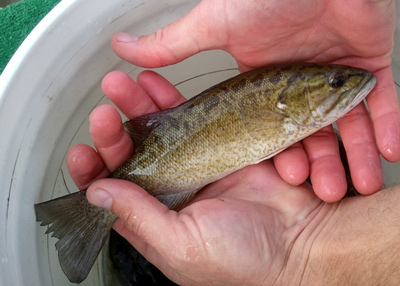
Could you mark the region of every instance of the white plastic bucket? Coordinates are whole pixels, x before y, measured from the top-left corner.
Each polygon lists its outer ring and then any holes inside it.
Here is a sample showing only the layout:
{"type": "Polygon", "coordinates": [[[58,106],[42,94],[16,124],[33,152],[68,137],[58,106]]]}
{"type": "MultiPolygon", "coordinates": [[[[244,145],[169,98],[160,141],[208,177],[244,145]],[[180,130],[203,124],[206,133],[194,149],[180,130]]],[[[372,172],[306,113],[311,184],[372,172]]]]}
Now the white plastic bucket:
{"type": "MultiPolygon", "coordinates": [[[[69,147],[77,143],[90,143],[88,128],[88,116],[95,106],[107,102],[100,88],[100,83],[104,75],[113,70],[121,70],[129,73],[134,79],[141,69],[124,62],[115,56],[110,46],[111,35],[120,30],[138,35],[149,33],[185,15],[200,1],[178,0],[163,1],[153,0],[70,0],[61,2],[32,32],[14,56],[0,78],[0,279],[0,285],[28,285],[32,286],[55,285],[71,285],[60,269],[54,244],[56,240],[44,234],[45,229],[35,222],[33,203],[44,201],[77,190],[74,184],[70,179],[65,164],[65,156],[69,147]]],[[[185,96],[191,96],[211,85],[237,73],[235,61],[228,54],[218,51],[212,51],[199,54],[177,65],[156,70],[175,83],[185,96]]],[[[101,264],[97,262],[89,276],[81,285],[103,285],[101,264]]],[[[386,184],[391,185],[398,181],[396,176],[399,165],[385,165],[386,184]]],[[[394,54],[394,70],[396,78],[400,84],[400,54],[397,47],[394,54]]],[[[396,44],[400,48],[400,38],[397,31],[396,44]]]]}
{"type": "MultiPolygon", "coordinates": [[[[99,86],[104,75],[113,70],[125,71],[135,78],[141,69],[124,62],[114,55],[110,45],[111,35],[118,31],[124,31],[139,35],[149,33],[187,14],[200,1],[176,0],[169,1],[147,0],[76,0],[61,2],[31,33],[10,62],[0,79],[0,182],[0,285],[29,285],[33,286],[54,285],[71,285],[60,269],[54,244],[56,240],[43,234],[46,229],[35,222],[33,203],[44,201],[67,193],[67,188],[72,192],[77,190],[69,176],[65,164],[65,156],[69,147],[77,143],[90,143],[88,128],[88,116],[95,106],[107,102],[99,86]]],[[[175,83],[184,95],[194,95],[205,88],[237,73],[235,61],[227,54],[220,52],[206,52],[174,66],[156,70],[175,83]]],[[[80,285],[104,285],[101,278],[101,263],[97,263],[86,280],[80,285]]]]}

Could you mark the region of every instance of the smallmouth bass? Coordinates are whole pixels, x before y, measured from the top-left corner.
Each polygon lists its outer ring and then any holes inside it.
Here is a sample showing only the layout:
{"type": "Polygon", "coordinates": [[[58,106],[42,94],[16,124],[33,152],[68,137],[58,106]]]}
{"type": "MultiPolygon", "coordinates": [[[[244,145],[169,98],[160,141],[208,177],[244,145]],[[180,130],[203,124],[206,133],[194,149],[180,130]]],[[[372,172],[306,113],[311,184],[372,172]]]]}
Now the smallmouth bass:
{"type": "MultiPolygon", "coordinates": [[[[336,65],[309,63],[270,66],[243,73],[210,88],[177,107],[131,119],[125,123],[125,127],[134,142],[135,154],[109,176],[126,180],[136,183],[171,209],[178,211],[184,207],[202,187],[248,165],[257,163],[273,156],[300,140],[335,121],[361,102],[374,86],[377,80],[370,72],[358,68],[336,65]]],[[[50,225],[47,232],[59,239],[56,245],[62,270],[72,283],[79,283],[86,278],[98,254],[104,245],[116,216],[111,212],[91,205],[86,199],[86,191],[81,191],[59,198],[35,205],[36,218],[43,225],[50,225]]]]}

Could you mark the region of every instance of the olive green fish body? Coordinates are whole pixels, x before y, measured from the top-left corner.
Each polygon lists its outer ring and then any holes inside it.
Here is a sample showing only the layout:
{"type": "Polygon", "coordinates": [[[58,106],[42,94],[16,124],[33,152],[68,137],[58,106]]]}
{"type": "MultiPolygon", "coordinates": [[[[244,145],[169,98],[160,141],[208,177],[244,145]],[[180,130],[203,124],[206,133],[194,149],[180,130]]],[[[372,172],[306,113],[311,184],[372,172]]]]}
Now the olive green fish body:
{"type": "MultiPolygon", "coordinates": [[[[134,156],[113,173],[112,177],[125,179],[136,183],[164,202],[166,195],[175,194],[192,194],[206,185],[248,165],[270,157],[321,128],[321,123],[314,118],[319,115],[318,106],[310,106],[309,102],[321,97],[320,92],[331,93],[337,89],[329,86],[327,79],[332,70],[338,67],[309,64],[300,66],[279,66],[263,68],[243,74],[219,84],[176,108],[131,120],[126,125],[133,135],[138,124],[145,125],[150,132],[134,156]]],[[[351,87],[353,92],[357,91],[356,87],[365,77],[361,73],[351,87]]],[[[335,104],[340,100],[339,96],[333,103],[335,104]]]]}
{"type": "MultiPolygon", "coordinates": [[[[155,127],[145,140],[140,148],[134,156],[113,173],[112,177],[125,179],[136,183],[141,186],[154,196],[176,193],[196,191],[207,184],[248,165],[269,157],[276,152],[289,146],[317,129],[303,126],[295,123],[281,114],[271,111],[270,104],[271,98],[277,91],[267,87],[272,85],[266,73],[264,77],[256,82],[252,81],[253,77],[245,78],[241,81],[228,82],[213,89],[205,92],[174,110],[156,114],[155,127]]],[[[134,130],[137,120],[132,120],[130,129],[134,130]]]]}
{"type": "MultiPolygon", "coordinates": [[[[112,173],[111,177],[128,180],[141,186],[171,209],[180,210],[204,186],[246,166],[271,157],[298,141],[335,121],[363,100],[373,87],[376,80],[370,73],[364,70],[345,66],[318,64],[294,64],[262,68],[238,75],[211,88],[177,107],[152,114],[144,115],[126,122],[125,127],[135,143],[135,155],[112,173]]],[[[50,229],[64,229],[54,234],[63,242],[63,247],[80,243],[78,230],[73,230],[74,234],[63,240],[64,236],[70,231],[69,224],[63,223],[60,217],[68,218],[68,212],[52,214],[52,201],[35,205],[38,220],[45,224],[53,224],[50,229]]],[[[86,263],[78,254],[68,256],[59,252],[59,257],[62,268],[71,281],[76,282],[83,281],[94,262],[86,263]],[[77,279],[76,271],[80,271],[77,279]],[[75,267],[65,266],[71,264],[75,267]]],[[[93,212],[105,211],[93,206],[91,211],[84,210],[78,219],[84,231],[86,220],[93,220],[93,212]]],[[[90,244],[85,252],[99,253],[101,246],[90,244]]],[[[103,230],[112,226],[101,224],[95,236],[99,236],[101,228],[104,238],[109,234],[103,230]]],[[[55,200],[59,204],[72,196],[77,196],[73,194],[55,200]]],[[[106,211],[107,215],[114,220],[115,215],[106,211]]],[[[87,200],[80,195],[78,200],[87,200]]],[[[64,208],[68,210],[69,201],[64,208]]],[[[92,239],[100,242],[98,237],[92,239]]]]}

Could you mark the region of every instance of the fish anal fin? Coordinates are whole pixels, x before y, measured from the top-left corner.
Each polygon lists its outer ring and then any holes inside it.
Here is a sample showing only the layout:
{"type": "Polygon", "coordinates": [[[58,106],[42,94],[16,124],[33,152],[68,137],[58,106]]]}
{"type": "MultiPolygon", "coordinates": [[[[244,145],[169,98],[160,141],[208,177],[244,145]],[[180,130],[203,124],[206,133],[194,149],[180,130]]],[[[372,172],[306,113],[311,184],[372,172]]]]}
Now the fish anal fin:
{"type": "Polygon", "coordinates": [[[183,192],[171,194],[164,194],[155,196],[161,203],[165,204],[168,208],[173,210],[178,211],[184,208],[188,203],[195,195],[198,191],[194,191],[190,192],[183,192]]]}
{"type": "Polygon", "coordinates": [[[37,221],[43,222],[40,225],[51,225],[46,233],[52,233],[52,236],[59,239],[55,246],[58,251],[59,261],[62,269],[65,274],[72,283],[81,283],[87,276],[110,233],[111,228],[116,216],[108,211],[94,206],[89,203],[86,198],[86,191],[80,191],[66,196],[35,205],[35,209],[37,221]]]}
{"type": "Polygon", "coordinates": [[[152,124],[148,125],[148,121],[146,118],[138,117],[124,122],[124,127],[127,132],[133,141],[135,146],[139,146],[154,128],[152,124]]]}
{"type": "Polygon", "coordinates": [[[125,122],[124,123],[124,127],[127,132],[132,139],[135,145],[138,146],[144,141],[151,132],[153,130],[157,127],[162,120],[165,115],[171,112],[171,109],[165,110],[136,117],[125,122]]]}

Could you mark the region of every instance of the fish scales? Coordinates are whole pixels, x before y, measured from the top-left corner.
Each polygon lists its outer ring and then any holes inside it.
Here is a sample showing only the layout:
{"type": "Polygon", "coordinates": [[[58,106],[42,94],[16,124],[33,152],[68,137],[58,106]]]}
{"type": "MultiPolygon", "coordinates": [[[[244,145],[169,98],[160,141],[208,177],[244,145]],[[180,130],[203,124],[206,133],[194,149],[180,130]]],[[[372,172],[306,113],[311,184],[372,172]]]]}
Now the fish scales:
{"type": "MultiPolygon", "coordinates": [[[[206,185],[248,165],[257,163],[261,160],[271,157],[303,138],[334,122],[362,101],[375,85],[377,79],[367,71],[362,69],[337,65],[309,63],[269,66],[241,74],[208,89],[186,102],[174,108],[134,118],[125,123],[125,127],[134,142],[135,154],[112,173],[110,177],[128,180],[142,187],[170,208],[177,211],[186,206],[195,193],[206,185]]],[[[44,225],[51,225],[48,231],[58,238],[57,246],[60,264],[62,269],[71,282],[79,283],[85,279],[110,232],[112,224],[116,217],[113,213],[89,204],[83,191],[35,205],[36,217],[44,225]]]]}
{"type": "Polygon", "coordinates": [[[249,164],[267,157],[266,155],[290,145],[302,138],[308,130],[297,124],[291,135],[285,132],[281,127],[284,123],[281,114],[272,113],[275,108],[274,104],[289,80],[289,76],[285,77],[278,68],[259,70],[249,76],[241,76],[234,81],[230,81],[209,90],[184,104],[166,119],[155,131],[153,136],[143,143],[144,147],[138,155],[126,163],[118,170],[114,172],[113,177],[125,179],[135,182],[144,188],[152,195],[181,192],[193,192],[201,187],[249,164]],[[264,120],[275,121],[275,129],[270,128],[266,130],[264,120]],[[258,112],[267,112],[262,121],[257,120],[257,114],[254,115],[254,109],[258,112]],[[175,126],[171,127],[171,122],[180,122],[175,126]],[[164,150],[165,154],[161,155],[158,150],[164,150]],[[175,132],[168,139],[168,133],[175,132]],[[138,162],[137,158],[147,158],[138,162]],[[252,119],[251,124],[245,124],[252,119]],[[248,141],[253,143],[248,147],[248,141]]]}

